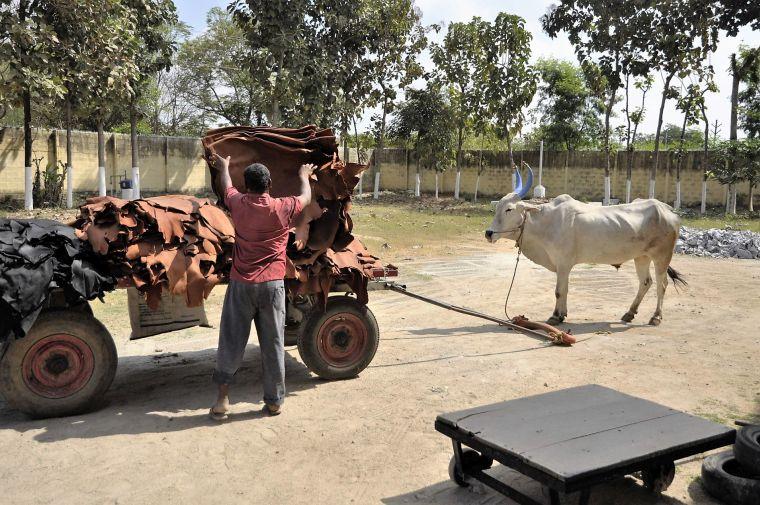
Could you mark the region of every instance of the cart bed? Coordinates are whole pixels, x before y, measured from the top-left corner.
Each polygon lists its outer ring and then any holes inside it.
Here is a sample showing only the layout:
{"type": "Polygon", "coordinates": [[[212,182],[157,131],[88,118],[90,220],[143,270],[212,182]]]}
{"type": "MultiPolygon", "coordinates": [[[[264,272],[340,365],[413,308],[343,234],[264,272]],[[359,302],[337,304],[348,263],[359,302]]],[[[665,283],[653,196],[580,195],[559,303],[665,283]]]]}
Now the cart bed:
{"type": "Polygon", "coordinates": [[[552,490],[567,493],[588,488],[595,484],[648,468],[662,462],[668,462],[734,443],[735,430],[656,403],[632,396],[598,385],[587,385],[440,415],[435,424],[437,430],[456,441],[470,447],[545,484],[552,490]]]}

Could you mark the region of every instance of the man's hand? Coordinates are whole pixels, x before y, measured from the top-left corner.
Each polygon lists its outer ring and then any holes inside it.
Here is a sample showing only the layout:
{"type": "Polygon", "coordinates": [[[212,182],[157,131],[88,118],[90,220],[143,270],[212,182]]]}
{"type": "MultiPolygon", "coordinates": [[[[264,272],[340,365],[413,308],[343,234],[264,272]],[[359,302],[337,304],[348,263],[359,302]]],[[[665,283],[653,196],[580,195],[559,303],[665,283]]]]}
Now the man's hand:
{"type": "Polygon", "coordinates": [[[311,203],[312,194],[311,192],[310,177],[316,168],[316,166],[312,164],[303,164],[299,170],[299,176],[301,180],[301,188],[299,196],[296,198],[301,202],[302,209],[311,203]]]}
{"type": "Polygon", "coordinates": [[[299,172],[299,177],[304,178],[308,179],[314,172],[317,167],[313,164],[305,164],[300,167],[299,172]]]}
{"type": "Polygon", "coordinates": [[[225,158],[216,153],[214,154],[215,166],[219,171],[224,171],[229,169],[230,155],[225,158]]]}
{"type": "Polygon", "coordinates": [[[223,196],[225,194],[228,188],[232,187],[232,183],[231,178],[229,171],[230,155],[224,158],[215,152],[214,157],[214,163],[220,175],[219,180],[221,184],[221,188],[223,196]]]}

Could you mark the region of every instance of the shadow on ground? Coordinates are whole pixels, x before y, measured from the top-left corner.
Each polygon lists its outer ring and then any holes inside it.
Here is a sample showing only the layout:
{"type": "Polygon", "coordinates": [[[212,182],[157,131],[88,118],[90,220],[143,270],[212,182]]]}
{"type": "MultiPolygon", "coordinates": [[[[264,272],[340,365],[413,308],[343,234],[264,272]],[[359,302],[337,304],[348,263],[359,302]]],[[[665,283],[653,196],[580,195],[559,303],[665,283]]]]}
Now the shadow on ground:
{"type": "MultiPolygon", "coordinates": [[[[120,358],[116,378],[100,405],[89,413],[69,417],[34,420],[0,402],[0,429],[12,429],[21,433],[44,430],[34,435],[35,441],[52,442],[74,438],[94,438],[114,435],[173,432],[218,424],[208,418],[208,410],[215,399],[216,392],[211,377],[215,363],[216,349],[205,350],[162,354],[150,356],[132,356],[120,358]],[[186,414],[197,410],[201,413],[186,414]]],[[[241,403],[256,404],[247,412],[235,408],[226,423],[262,417],[261,359],[259,346],[248,345],[243,367],[237,373],[231,391],[232,404],[241,403]]],[[[311,375],[303,364],[286,353],[286,385],[289,395],[296,395],[300,391],[326,383],[311,375]]]]}
{"type": "MultiPolygon", "coordinates": [[[[493,490],[476,481],[470,488],[462,488],[450,481],[445,481],[403,494],[382,499],[385,505],[416,504],[459,505],[481,505],[511,504],[515,503],[493,490]]],[[[666,495],[660,496],[654,495],[641,486],[639,481],[631,477],[627,477],[592,488],[590,505],[612,504],[621,505],[679,505],[685,502],[666,495]]],[[[540,503],[549,503],[550,499],[548,489],[524,475],[497,464],[488,474],[506,483],[540,503]]],[[[561,504],[578,504],[579,493],[561,496],[561,504]]]]}

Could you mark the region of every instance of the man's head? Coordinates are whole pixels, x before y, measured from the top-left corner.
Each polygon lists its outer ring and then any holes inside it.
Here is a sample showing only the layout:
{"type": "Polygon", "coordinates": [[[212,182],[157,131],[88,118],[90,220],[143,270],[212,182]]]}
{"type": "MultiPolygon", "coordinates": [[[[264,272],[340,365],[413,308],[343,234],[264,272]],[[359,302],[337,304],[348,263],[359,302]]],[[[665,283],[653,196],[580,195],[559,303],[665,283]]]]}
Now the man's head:
{"type": "Polygon", "coordinates": [[[244,179],[246,188],[248,192],[262,194],[268,192],[271,186],[271,178],[270,173],[266,166],[260,163],[254,163],[246,168],[244,171],[244,179]]]}

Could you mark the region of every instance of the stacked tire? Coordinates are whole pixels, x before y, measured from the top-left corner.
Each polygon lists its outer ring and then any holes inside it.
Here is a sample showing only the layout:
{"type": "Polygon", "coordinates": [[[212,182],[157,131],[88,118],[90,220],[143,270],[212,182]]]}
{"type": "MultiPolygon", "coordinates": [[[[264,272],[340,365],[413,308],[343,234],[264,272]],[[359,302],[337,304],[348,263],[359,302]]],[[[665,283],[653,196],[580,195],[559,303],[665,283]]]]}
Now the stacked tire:
{"type": "Polygon", "coordinates": [[[702,470],[702,485],[713,496],[721,501],[730,505],[760,505],[760,425],[748,425],[739,430],[733,450],[727,451],[709,456],[703,461],[702,470]]]}

